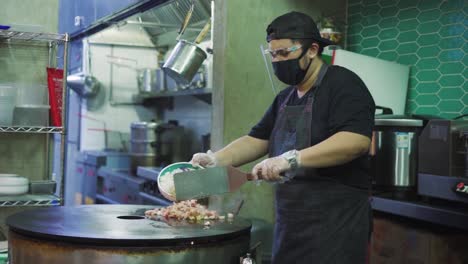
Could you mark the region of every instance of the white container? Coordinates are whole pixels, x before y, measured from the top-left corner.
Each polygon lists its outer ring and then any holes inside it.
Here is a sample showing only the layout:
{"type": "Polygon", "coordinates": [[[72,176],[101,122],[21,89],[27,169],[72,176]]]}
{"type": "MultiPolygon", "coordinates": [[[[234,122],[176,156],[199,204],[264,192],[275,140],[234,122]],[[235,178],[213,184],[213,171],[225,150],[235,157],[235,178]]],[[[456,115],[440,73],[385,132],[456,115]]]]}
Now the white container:
{"type": "Polygon", "coordinates": [[[7,84],[0,84],[0,126],[11,126],[12,124],[13,112],[15,104],[16,93],[16,89],[13,85],[7,84]]]}
{"type": "Polygon", "coordinates": [[[0,195],[19,195],[27,193],[29,189],[29,181],[27,178],[9,174],[0,174],[0,195]]]}

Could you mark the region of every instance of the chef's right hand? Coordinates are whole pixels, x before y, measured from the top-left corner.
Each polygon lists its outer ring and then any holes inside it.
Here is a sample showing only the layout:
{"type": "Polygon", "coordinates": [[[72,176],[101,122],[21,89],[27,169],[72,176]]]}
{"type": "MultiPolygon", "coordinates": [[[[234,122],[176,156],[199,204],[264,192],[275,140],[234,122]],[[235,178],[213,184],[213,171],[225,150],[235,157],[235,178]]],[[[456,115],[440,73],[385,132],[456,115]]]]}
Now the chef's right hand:
{"type": "Polygon", "coordinates": [[[199,165],[203,167],[214,167],[217,165],[217,161],[215,156],[213,152],[210,150],[208,150],[207,153],[198,153],[194,154],[190,162],[191,163],[194,165],[199,165]]]}

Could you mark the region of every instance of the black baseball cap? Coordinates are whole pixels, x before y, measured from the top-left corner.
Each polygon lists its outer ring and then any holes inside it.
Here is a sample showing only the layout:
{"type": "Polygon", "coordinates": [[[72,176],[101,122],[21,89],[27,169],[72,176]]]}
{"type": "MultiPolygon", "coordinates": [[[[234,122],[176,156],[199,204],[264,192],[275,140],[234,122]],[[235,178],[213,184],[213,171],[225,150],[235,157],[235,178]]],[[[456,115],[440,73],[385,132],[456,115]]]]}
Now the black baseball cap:
{"type": "Polygon", "coordinates": [[[269,42],[274,39],[312,39],[318,42],[324,47],[335,43],[327,39],[321,37],[320,33],[316,24],[312,18],[304,13],[293,11],[280,16],[274,19],[268,26],[266,30],[267,34],[267,41],[269,42]]]}

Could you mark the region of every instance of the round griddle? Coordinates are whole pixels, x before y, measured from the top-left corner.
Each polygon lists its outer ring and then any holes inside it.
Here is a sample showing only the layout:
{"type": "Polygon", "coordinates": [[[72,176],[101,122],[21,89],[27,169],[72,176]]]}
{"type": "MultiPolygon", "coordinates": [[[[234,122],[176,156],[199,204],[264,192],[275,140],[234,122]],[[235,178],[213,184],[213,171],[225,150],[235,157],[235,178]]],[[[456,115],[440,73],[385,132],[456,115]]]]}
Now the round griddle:
{"type": "Polygon", "coordinates": [[[249,235],[251,225],[249,221],[236,217],[232,221],[208,220],[212,223],[208,229],[203,222],[191,223],[186,221],[168,220],[159,221],[143,218],[145,210],[154,209],[154,206],[136,205],[85,205],[87,206],[67,207],[61,206],[23,211],[7,218],[7,224],[11,231],[30,237],[76,243],[122,246],[170,246],[179,245],[183,246],[219,242],[249,235]]]}

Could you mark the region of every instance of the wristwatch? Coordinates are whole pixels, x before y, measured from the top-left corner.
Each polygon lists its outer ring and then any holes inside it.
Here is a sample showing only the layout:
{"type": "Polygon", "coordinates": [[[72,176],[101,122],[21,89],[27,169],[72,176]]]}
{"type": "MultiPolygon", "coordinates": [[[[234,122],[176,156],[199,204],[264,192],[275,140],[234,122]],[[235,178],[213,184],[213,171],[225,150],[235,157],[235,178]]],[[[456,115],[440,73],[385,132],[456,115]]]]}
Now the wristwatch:
{"type": "Polygon", "coordinates": [[[295,150],[290,150],[292,151],[288,151],[280,155],[282,157],[286,158],[290,166],[290,169],[294,169],[298,168],[299,163],[298,160],[299,151],[295,150]]]}

